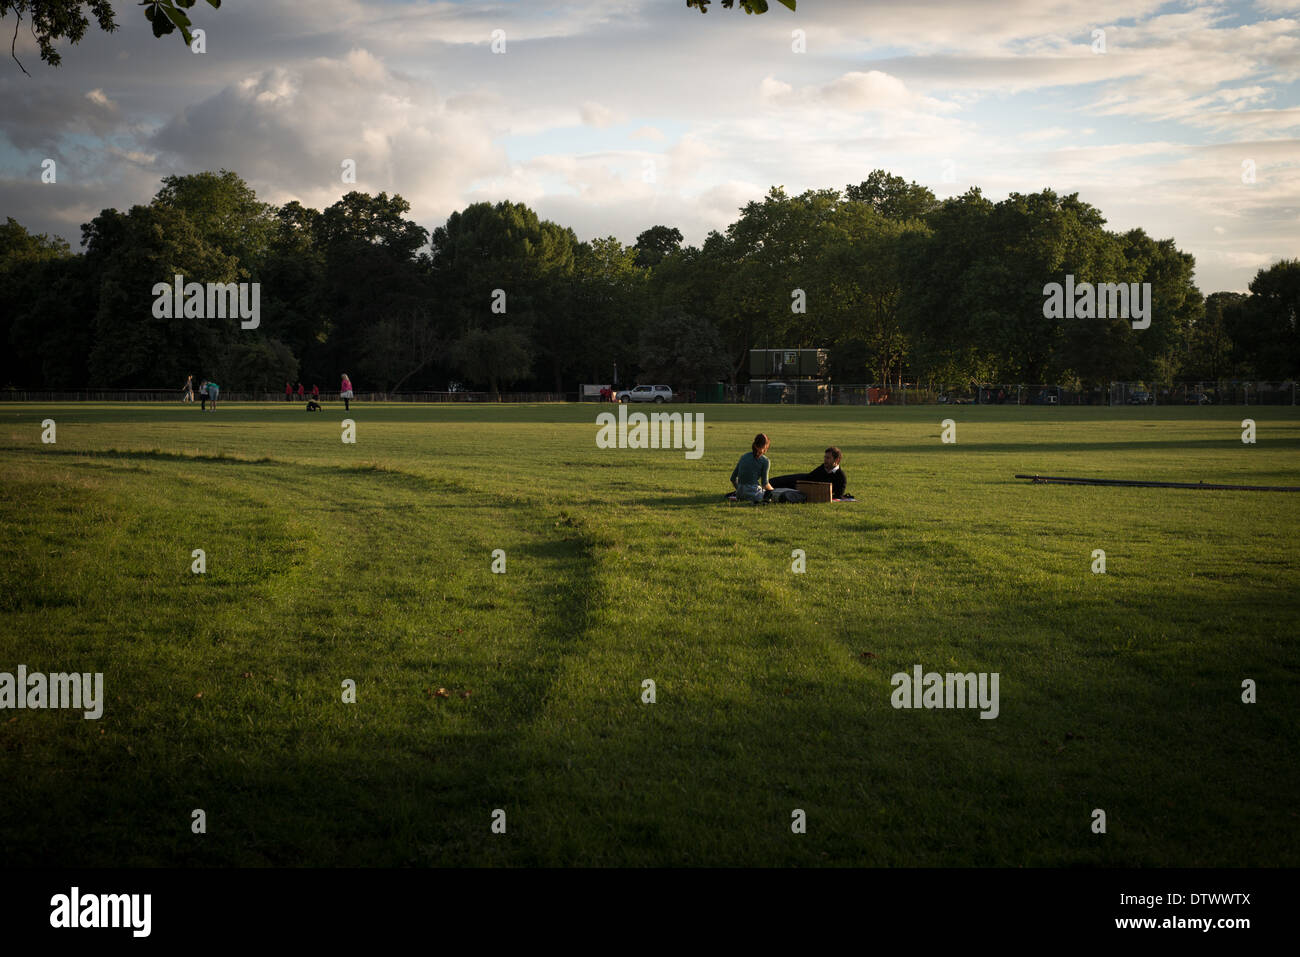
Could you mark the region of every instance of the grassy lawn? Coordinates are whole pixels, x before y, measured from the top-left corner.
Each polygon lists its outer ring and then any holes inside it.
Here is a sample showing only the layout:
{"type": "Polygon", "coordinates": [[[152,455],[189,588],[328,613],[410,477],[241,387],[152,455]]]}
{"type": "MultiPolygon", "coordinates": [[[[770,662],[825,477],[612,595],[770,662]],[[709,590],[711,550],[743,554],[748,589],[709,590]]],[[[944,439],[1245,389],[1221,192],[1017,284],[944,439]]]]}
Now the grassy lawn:
{"type": "Polygon", "coordinates": [[[1028,485],[1016,473],[1300,486],[1300,410],[1292,408],[826,408],[705,406],[705,453],[596,448],[595,406],[353,406],[357,444],[340,442],[341,407],[310,416],[298,405],[223,405],[214,414],[177,406],[0,406],[0,670],[103,672],[107,702],[100,721],[72,711],[0,711],[0,853],[9,865],[1218,865],[1300,865],[1300,655],[1300,494],[1028,485]],[[775,472],[810,470],[830,443],[842,446],[854,505],[726,506],[729,471],[758,429],[770,434],[775,472]],[[927,671],[998,672],[1001,712],[893,709],[890,677],[919,663],[927,671]],[[940,444],[943,417],[957,420],[957,445],[940,444]],[[1258,444],[1241,443],[1243,417],[1258,422],[1258,444]],[[191,834],[192,809],[206,810],[207,834],[191,834]],[[1258,704],[1241,702],[1243,679],[1258,682],[1258,704]],[[45,417],[57,421],[57,443],[39,441],[45,417]],[[807,812],[807,834],[791,833],[793,809],[807,812]],[[193,549],[205,549],[207,574],[191,573],[193,549]],[[1091,832],[1095,808],[1107,812],[1107,834],[1091,832]],[[642,704],[642,680],[656,682],[657,703],[642,704]],[[490,831],[495,808],[506,810],[507,833],[490,831]],[[506,573],[492,574],[492,550],[506,551],[506,573]],[[792,573],[792,550],[805,550],[807,573],[792,573]],[[356,704],[341,701],[343,680],[356,681],[356,704]],[[1090,571],[1097,548],[1106,551],[1106,574],[1090,571]]]}

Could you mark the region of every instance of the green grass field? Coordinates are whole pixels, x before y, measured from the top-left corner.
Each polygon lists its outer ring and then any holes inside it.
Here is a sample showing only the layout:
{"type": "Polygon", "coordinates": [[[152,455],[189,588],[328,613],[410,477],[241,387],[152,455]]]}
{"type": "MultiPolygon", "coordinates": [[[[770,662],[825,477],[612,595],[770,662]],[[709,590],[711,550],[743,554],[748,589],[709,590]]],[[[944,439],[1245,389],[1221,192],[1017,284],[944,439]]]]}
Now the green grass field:
{"type": "Polygon", "coordinates": [[[594,406],[354,406],[356,445],[340,442],[341,407],[308,417],[299,405],[166,406],[1,406],[0,670],[104,672],[107,703],[100,721],[69,711],[0,711],[0,851],[8,865],[947,865],[1300,865],[1299,748],[1300,494],[1028,485],[1015,472],[1300,486],[1300,410],[1292,408],[825,408],[705,406],[705,457],[689,462],[681,451],[597,449],[594,406]],[[841,445],[855,505],[726,506],[729,470],[759,428],[771,435],[774,472],[810,470],[827,444],[841,445]],[[998,672],[1001,712],[893,709],[890,677],[918,665],[939,672],[998,672]],[[957,420],[957,445],[940,444],[943,417],[957,420]],[[1258,444],[1241,443],[1243,417],[1258,422],[1258,444]],[[41,421],[57,421],[57,443],[41,444],[41,421]],[[1241,702],[1245,678],[1258,682],[1258,704],[1241,702]],[[206,810],[207,834],[190,832],[194,808],[206,810]],[[791,833],[792,810],[807,812],[807,834],[791,833]],[[207,574],[191,573],[193,549],[206,550],[207,574]],[[493,549],[506,551],[506,573],[491,573],[493,549]],[[806,573],[792,573],[792,550],[806,551],[806,573]],[[642,703],[642,680],[656,682],[657,702],[642,703]],[[506,834],[490,830],[496,808],[506,810],[506,834]],[[1106,574],[1091,573],[1096,548],[1106,551],[1106,574]],[[356,704],[342,702],[343,680],[356,681],[356,704]],[[1106,812],[1106,834],[1091,831],[1096,808],[1106,812]]]}

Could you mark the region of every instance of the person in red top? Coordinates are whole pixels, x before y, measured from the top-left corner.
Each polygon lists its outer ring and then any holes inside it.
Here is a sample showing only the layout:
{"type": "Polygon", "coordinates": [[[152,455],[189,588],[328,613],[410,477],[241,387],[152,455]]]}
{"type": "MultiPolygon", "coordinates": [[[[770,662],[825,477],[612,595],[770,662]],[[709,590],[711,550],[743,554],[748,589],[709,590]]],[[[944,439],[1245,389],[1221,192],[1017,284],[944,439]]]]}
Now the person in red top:
{"type": "Polygon", "coordinates": [[[286,401],[292,401],[292,388],[290,383],[286,381],[285,393],[286,401]]]}
{"type": "Polygon", "coordinates": [[[300,381],[297,386],[297,395],[299,400],[304,400],[304,392],[305,392],[303,384],[300,381]]]}
{"type": "Polygon", "coordinates": [[[311,389],[312,398],[319,401],[319,389],[318,385],[314,384],[312,390],[311,389]]]}

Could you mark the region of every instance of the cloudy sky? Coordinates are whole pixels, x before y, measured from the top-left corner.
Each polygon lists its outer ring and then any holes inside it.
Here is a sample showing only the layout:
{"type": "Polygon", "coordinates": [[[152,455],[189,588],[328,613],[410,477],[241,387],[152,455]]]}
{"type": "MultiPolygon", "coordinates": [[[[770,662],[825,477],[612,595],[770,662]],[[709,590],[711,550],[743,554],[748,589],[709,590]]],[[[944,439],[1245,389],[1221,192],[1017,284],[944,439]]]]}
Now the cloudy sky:
{"type": "MultiPolygon", "coordinates": [[[[706,16],[679,0],[225,0],[221,10],[195,6],[194,23],[206,30],[206,53],[193,54],[177,35],[155,40],[135,3],[117,2],[119,30],[107,35],[93,27],[56,70],[43,64],[24,29],[15,48],[31,78],[7,58],[0,65],[0,214],[80,246],[80,226],[102,209],[148,202],[165,175],[228,168],[240,173],[265,200],[326,206],[350,189],[399,192],[428,229],[472,201],[520,200],[586,239],[611,234],[628,243],[653,223],[675,225],[696,245],[769,189],[843,188],[881,167],[949,197],[978,185],[990,199],[1049,187],[1097,205],[1113,230],[1141,227],[1195,255],[1201,291],[1244,289],[1258,268],[1300,250],[1300,0],[1220,2],[1137,0],[871,0],[801,0],[796,14],[776,4],[762,17],[713,5],[706,16]],[[58,183],[41,184],[41,164],[54,158],[58,183]],[[356,186],[342,183],[343,160],[356,160],[356,186]],[[504,37],[505,53],[493,53],[493,32],[504,37]]],[[[12,38],[12,15],[0,24],[12,38]]]]}

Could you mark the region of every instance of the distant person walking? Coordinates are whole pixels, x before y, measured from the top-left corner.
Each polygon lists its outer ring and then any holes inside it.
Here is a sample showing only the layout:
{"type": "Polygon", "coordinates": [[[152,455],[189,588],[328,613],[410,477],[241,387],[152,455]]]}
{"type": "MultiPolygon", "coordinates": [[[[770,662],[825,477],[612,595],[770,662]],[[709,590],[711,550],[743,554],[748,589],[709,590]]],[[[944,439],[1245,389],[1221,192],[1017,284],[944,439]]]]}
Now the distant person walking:
{"type": "Polygon", "coordinates": [[[314,384],[313,385],[311,392],[312,399],[319,402],[319,389],[318,385],[314,384]]]}
{"type": "Polygon", "coordinates": [[[297,397],[299,401],[304,401],[304,387],[300,380],[297,386],[297,397]]]}
{"type": "Polygon", "coordinates": [[[341,384],[340,397],[345,401],[345,411],[350,410],[350,401],[354,395],[352,383],[347,374],[343,372],[341,380],[341,384]]]}
{"type": "Polygon", "coordinates": [[[194,400],[194,392],[192,378],[192,374],[187,376],[183,391],[182,401],[192,403],[194,400]]]}
{"type": "Polygon", "coordinates": [[[199,392],[201,411],[206,411],[206,405],[208,398],[208,381],[204,379],[200,385],[199,392]]]}
{"type": "Polygon", "coordinates": [[[292,388],[290,383],[286,382],[285,390],[285,395],[286,401],[292,401],[292,388]]]}

